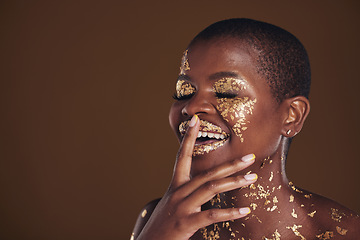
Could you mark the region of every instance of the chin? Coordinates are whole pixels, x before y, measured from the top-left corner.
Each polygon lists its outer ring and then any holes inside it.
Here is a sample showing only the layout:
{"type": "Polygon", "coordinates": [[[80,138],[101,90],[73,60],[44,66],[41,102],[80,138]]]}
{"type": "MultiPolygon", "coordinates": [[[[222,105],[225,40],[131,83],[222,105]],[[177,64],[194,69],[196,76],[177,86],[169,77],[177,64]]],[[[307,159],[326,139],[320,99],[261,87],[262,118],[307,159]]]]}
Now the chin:
{"type": "Polygon", "coordinates": [[[236,159],[231,156],[231,151],[226,147],[229,145],[226,141],[224,145],[215,150],[211,151],[207,153],[199,154],[194,156],[192,161],[191,176],[193,177],[203,172],[213,168],[222,164],[223,163],[236,159]]]}

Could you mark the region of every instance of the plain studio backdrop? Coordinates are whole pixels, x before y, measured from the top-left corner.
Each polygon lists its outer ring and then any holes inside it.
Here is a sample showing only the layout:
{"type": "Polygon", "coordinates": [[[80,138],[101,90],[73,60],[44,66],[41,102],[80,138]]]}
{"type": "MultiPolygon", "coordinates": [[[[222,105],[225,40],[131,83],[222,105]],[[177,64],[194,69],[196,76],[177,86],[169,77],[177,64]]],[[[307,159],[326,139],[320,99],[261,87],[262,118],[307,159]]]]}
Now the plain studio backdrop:
{"type": "Polygon", "coordinates": [[[359,62],[360,51],[359,20],[359,1],[228,1],[0,1],[1,54],[0,79],[0,239],[68,239],[128,239],[139,211],[144,204],[153,199],[162,196],[170,181],[178,143],[168,124],[168,114],[182,53],[191,39],[203,28],[216,21],[233,17],[246,17],[269,22],[284,28],[298,37],[308,51],[312,68],[311,112],[302,132],[295,139],[289,155],[287,170],[289,178],[298,186],[331,198],[356,211],[360,212],[359,135],[359,62]]]}

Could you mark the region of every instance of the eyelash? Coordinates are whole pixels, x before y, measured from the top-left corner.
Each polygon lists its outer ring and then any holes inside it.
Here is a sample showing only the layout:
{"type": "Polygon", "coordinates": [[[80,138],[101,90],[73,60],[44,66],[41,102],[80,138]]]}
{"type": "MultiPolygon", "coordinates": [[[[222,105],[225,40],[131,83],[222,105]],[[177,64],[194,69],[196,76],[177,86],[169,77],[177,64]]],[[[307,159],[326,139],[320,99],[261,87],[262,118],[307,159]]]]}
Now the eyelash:
{"type": "Polygon", "coordinates": [[[185,100],[191,98],[194,94],[183,95],[179,97],[178,97],[176,93],[174,93],[172,97],[176,100],[178,101],[183,100],[185,100]]]}
{"type": "MultiPolygon", "coordinates": [[[[217,98],[233,98],[237,97],[237,94],[231,93],[222,93],[216,92],[215,94],[217,98]]],[[[178,101],[183,100],[190,99],[194,94],[183,95],[179,97],[178,97],[176,93],[174,93],[172,97],[174,97],[172,98],[178,101]]]]}
{"type": "Polygon", "coordinates": [[[233,93],[221,93],[217,92],[215,93],[217,98],[233,98],[237,97],[237,94],[233,93]]]}

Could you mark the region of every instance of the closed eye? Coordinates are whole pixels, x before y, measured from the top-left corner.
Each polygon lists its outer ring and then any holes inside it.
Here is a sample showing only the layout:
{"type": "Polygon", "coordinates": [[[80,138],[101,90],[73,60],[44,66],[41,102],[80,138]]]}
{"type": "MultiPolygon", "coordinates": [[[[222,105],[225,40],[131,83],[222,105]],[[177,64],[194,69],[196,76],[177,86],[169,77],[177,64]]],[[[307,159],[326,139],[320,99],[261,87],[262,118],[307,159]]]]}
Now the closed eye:
{"type": "Polygon", "coordinates": [[[233,93],[223,93],[217,92],[215,93],[217,98],[233,98],[237,97],[237,94],[233,93]]]}
{"type": "Polygon", "coordinates": [[[176,100],[178,101],[183,100],[189,99],[196,93],[191,94],[183,95],[178,96],[175,92],[172,97],[176,100]]]}

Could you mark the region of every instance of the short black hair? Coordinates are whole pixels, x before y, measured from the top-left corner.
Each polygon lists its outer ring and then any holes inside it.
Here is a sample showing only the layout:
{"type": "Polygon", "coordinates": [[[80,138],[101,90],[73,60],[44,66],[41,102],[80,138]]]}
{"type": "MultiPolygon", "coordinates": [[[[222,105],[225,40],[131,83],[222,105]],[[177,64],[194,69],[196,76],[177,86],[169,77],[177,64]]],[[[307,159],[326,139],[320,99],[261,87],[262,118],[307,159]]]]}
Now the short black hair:
{"type": "Polygon", "coordinates": [[[256,59],[257,63],[257,72],[265,78],[269,85],[274,96],[279,103],[285,99],[300,95],[308,98],[310,90],[311,79],[311,75],[309,59],[306,50],[299,40],[293,35],[287,31],[271,24],[255,20],[243,18],[235,18],[217,22],[209,26],[202,31],[191,41],[190,46],[202,40],[210,40],[218,38],[233,38],[245,41],[258,55],[256,59]]]}

